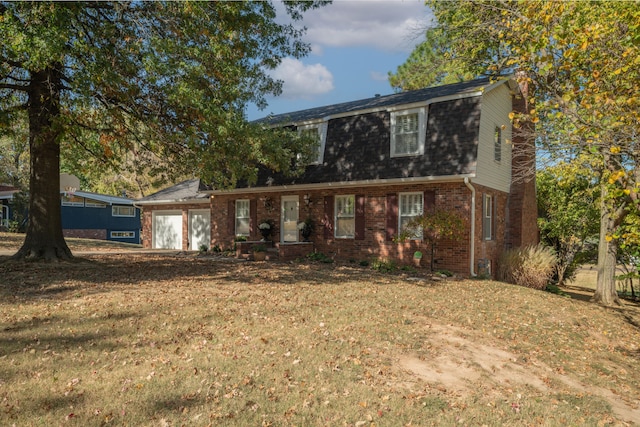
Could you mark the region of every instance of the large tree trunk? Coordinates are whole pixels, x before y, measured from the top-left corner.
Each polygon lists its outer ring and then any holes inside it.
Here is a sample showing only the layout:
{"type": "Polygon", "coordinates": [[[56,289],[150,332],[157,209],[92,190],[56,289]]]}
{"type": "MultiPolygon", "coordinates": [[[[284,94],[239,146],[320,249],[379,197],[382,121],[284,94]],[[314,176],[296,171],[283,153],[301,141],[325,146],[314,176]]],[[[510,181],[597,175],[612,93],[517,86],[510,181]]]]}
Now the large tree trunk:
{"type": "Polygon", "coordinates": [[[596,292],[593,297],[593,301],[603,305],[609,306],[620,303],[616,289],[615,275],[617,263],[617,243],[615,239],[607,239],[607,235],[612,235],[615,230],[616,222],[611,216],[604,200],[607,192],[603,189],[601,208],[601,214],[598,253],[597,280],[596,292]]]}
{"type": "Polygon", "coordinates": [[[32,72],[29,88],[29,137],[30,155],[29,218],[25,241],[19,251],[14,255],[14,259],[44,260],[48,261],[73,259],[72,254],[65,241],[62,232],[60,192],[60,148],[58,139],[61,133],[60,124],[56,122],[60,112],[59,102],[62,82],[60,73],[57,67],[50,67],[42,71],[32,72]]]}

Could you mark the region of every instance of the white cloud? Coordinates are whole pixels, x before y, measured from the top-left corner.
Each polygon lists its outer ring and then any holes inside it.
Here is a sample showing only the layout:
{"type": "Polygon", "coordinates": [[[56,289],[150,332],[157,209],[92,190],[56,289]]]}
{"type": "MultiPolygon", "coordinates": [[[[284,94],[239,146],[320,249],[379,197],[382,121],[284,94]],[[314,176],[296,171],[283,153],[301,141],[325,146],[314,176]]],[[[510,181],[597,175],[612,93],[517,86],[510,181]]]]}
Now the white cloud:
{"type": "Polygon", "coordinates": [[[319,95],[329,92],[334,89],[333,80],[333,75],[324,65],[320,64],[305,65],[301,61],[291,58],[284,58],[282,62],[270,75],[274,78],[283,81],[283,92],[281,97],[288,99],[308,99],[315,95],[319,95]]]}
{"type": "Polygon", "coordinates": [[[367,46],[390,52],[410,52],[417,43],[422,40],[425,29],[432,16],[429,10],[421,0],[385,0],[375,1],[337,0],[333,3],[305,13],[302,24],[307,27],[307,34],[305,40],[313,45],[321,45],[338,47],[351,46],[367,46]]]}

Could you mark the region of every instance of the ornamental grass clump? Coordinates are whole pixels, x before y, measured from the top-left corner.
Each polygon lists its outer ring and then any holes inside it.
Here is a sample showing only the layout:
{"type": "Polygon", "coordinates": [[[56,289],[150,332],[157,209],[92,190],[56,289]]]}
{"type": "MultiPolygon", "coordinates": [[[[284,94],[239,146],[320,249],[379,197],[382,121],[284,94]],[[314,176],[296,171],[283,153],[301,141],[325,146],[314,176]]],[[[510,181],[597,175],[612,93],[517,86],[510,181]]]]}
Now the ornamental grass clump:
{"type": "Polygon", "coordinates": [[[551,278],[557,263],[557,257],[551,248],[541,245],[536,245],[513,249],[504,252],[500,259],[498,278],[503,281],[535,289],[545,289],[551,278]]]}

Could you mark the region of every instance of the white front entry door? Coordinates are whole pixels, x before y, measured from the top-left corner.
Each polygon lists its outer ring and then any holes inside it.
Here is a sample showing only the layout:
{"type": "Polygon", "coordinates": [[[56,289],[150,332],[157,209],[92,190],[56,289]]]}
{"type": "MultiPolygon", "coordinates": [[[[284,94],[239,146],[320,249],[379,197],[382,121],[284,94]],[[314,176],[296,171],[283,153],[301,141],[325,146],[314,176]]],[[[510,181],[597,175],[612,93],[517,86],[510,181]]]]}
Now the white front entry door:
{"type": "Polygon", "coordinates": [[[199,250],[203,245],[209,248],[211,243],[211,214],[209,209],[204,210],[189,210],[189,250],[199,250]]]}
{"type": "Polygon", "coordinates": [[[281,218],[282,242],[298,242],[298,231],[297,226],[299,215],[299,205],[298,196],[282,196],[282,213],[281,218]]]}

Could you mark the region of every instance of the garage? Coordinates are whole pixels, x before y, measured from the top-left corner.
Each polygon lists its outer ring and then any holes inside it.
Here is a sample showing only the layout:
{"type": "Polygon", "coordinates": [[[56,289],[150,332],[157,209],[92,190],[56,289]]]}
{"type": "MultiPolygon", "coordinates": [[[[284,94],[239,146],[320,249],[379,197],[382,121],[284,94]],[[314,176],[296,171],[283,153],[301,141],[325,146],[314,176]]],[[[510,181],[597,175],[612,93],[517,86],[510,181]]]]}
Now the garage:
{"type": "Polygon", "coordinates": [[[155,249],[173,249],[182,250],[182,212],[178,210],[176,211],[158,211],[153,213],[152,224],[153,232],[152,234],[153,238],[152,247],[155,249]]]}

